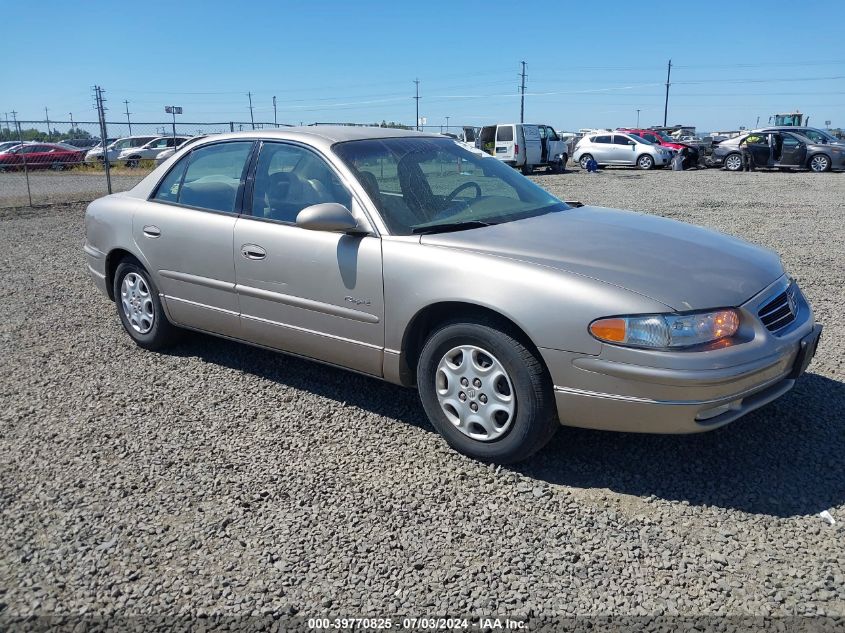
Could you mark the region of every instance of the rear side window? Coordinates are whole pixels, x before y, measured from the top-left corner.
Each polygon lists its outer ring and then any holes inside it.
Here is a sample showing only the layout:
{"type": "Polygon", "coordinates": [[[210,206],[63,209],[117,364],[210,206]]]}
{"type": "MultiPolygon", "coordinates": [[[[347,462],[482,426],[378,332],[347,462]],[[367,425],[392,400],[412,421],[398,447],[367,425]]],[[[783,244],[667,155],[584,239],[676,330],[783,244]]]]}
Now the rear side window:
{"type": "Polygon", "coordinates": [[[253,141],[220,143],[196,149],[174,166],[161,183],[155,195],[155,199],[216,211],[235,212],[237,196],[246,164],[253,146],[253,141]]]}
{"type": "Polygon", "coordinates": [[[182,178],[188,162],[188,157],[186,156],[177,163],[168,173],[159,185],[153,199],[157,200],[174,203],[178,202],[178,196],[182,181],[182,178]]]}
{"type": "Polygon", "coordinates": [[[513,126],[502,126],[498,128],[497,133],[496,140],[499,141],[508,142],[513,141],[513,126]]]}
{"type": "Polygon", "coordinates": [[[599,136],[595,137],[595,143],[610,144],[611,144],[611,136],[607,135],[603,136],[599,136]]]}

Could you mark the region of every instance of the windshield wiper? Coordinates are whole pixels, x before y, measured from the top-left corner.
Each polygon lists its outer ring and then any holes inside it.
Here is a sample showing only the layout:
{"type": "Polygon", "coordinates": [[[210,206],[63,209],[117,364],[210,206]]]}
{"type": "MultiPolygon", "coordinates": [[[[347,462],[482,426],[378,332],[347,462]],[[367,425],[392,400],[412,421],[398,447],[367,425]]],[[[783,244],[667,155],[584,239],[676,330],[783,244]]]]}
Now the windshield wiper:
{"type": "Polygon", "coordinates": [[[445,232],[464,230],[491,226],[498,223],[487,222],[475,220],[466,221],[419,226],[412,229],[412,234],[427,234],[445,232]]]}

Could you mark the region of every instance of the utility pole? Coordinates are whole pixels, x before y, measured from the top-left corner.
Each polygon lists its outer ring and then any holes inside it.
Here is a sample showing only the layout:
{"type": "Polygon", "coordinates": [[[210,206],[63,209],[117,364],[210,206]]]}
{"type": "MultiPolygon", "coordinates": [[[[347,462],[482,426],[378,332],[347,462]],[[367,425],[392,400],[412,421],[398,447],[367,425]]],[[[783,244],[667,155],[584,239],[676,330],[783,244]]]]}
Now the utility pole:
{"type": "Polygon", "coordinates": [[[446,121],[446,131],[449,132],[449,121],[450,117],[448,116],[445,117],[446,121]]]}
{"type": "Polygon", "coordinates": [[[248,92],[249,104],[250,115],[252,128],[253,130],[255,129],[252,100],[251,92],[248,92]]]}
{"type": "Polygon", "coordinates": [[[130,117],[130,113],[128,109],[128,100],[124,100],[125,107],[128,126],[128,131],[130,136],[132,133],[131,122],[130,117]]]}
{"type": "Polygon", "coordinates": [[[48,109],[45,105],[45,115],[47,126],[47,138],[49,141],[52,137],[48,112],[48,109]]]}
{"type": "Polygon", "coordinates": [[[75,124],[74,124],[72,112],[69,112],[70,119],[71,125],[71,127],[72,131],[75,127],[75,124]]]}
{"type": "Polygon", "coordinates": [[[636,126],[639,130],[640,122],[640,109],[638,109],[636,110],[637,114],[637,122],[636,126]]]}
{"type": "Polygon", "coordinates": [[[670,58],[668,64],[666,86],[664,112],[664,117],[663,126],[666,127],[667,126],[668,112],[668,101],[669,95],[670,79],[672,63],[670,58]]]}
{"type": "Polygon", "coordinates": [[[108,153],[108,141],[106,119],[105,113],[104,100],[102,95],[103,91],[101,87],[94,86],[97,110],[103,149],[103,159],[106,175],[108,193],[112,194],[112,186],[110,176],[110,165],[108,153]]]}
{"type": "Polygon", "coordinates": [[[520,123],[524,123],[524,107],[525,85],[526,74],[525,73],[526,65],[526,61],[521,61],[522,68],[521,77],[521,81],[520,92],[521,96],[520,109],[520,123]]]}
{"type": "Polygon", "coordinates": [[[277,117],[277,109],[276,96],[273,96],[272,101],[273,101],[274,119],[274,126],[278,128],[277,117]]]}
{"type": "Polygon", "coordinates": [[[414,98],[416,102],[416,120],[415,129],[419,132],[419,98],[420,100],[419,91],[419,84],[420,82],[418,78],[414,80],[416,88],[415,96],[414,98]]]}

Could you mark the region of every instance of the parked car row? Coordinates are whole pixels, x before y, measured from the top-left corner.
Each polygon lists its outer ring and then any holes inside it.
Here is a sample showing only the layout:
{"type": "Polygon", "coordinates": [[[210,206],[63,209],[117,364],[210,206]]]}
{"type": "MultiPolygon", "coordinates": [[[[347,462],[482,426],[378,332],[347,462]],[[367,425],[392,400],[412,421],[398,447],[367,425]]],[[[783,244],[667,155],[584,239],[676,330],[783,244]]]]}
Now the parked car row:
{"type": "Polygon", "coordinates": [[[26,167],[32,169],[49,169],[60,170],[82,162],[85,154],[83,150],[72,146],[60,143],[14,142],[5,142],[0,145],[0,171],[15,170],[26,167]]]}

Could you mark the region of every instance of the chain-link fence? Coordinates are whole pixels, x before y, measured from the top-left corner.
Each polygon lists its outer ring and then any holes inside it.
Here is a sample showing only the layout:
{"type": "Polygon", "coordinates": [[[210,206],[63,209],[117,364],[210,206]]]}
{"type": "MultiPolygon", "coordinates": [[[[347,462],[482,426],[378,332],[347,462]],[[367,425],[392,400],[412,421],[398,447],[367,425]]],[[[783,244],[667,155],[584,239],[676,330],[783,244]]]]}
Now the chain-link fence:
{"type": "Polygon", "coordinates": [[[194,137],[220,133],[278,127],[272,123],[250,122],[193,123],[178,121],[172,122],[106,122],[108,138],[104,146],[101,139],[101,123],[96,121],[0,121],[0,207],[33,206],[65,202],[87,201],[106,194],[130,189],[154,169],[157,163],[173,152],[174,146],[194,137]]]}
{"type": "MultiPolygon", "coordinates": [[[[101,141],[102,127],[100,121],[0,121],[0,207],[34,206],[66,202],[88,201],[108,193],[128,190],[139,182],[182,143],[190,139],[215,134],[287,126],[261,122],[243,122],[197,123],[183,122],[177,117],[175,122],[146,122],[114,121],[105,123],[107,138],[105,144],[101,141]]],[[[420,126],[426,132],[445,132],[459,136],[464,128],[459,125],[439,126],[420,126]]],[[[316,123],[312,125],[355,125],[347,123],[316,123]]],[[[389,123],[390,127],[401,127],[395,123],[389,123]]]]}

